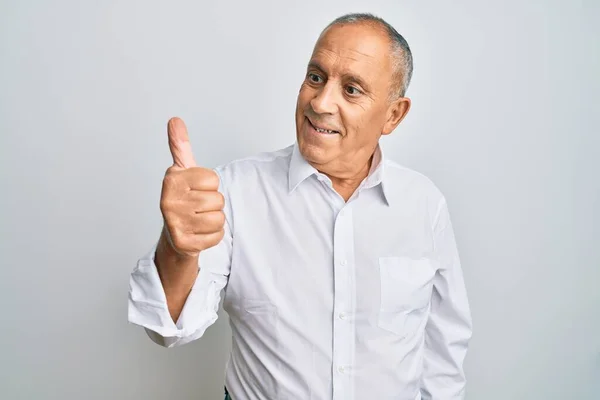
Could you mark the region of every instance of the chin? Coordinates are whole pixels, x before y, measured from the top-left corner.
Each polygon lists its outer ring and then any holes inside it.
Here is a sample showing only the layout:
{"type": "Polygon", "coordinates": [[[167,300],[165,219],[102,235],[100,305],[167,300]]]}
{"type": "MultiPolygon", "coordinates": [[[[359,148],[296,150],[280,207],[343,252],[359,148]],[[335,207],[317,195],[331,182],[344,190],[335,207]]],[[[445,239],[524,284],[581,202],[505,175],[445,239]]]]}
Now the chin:
{"type": "Polygon", "coordinates": [[[311,163],[318,164],[324,164],[331,160],[331,151],[324,148],[318,144],[309,142],[300,138],[298,142],[300,152],[307,161],[311,163]]]}

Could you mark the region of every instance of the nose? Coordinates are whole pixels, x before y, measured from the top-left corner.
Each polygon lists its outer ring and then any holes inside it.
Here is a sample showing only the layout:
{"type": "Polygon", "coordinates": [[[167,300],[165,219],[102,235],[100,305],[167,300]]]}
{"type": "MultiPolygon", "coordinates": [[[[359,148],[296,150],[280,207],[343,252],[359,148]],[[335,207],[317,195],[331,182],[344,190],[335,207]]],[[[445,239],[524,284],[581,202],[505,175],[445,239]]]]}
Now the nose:
{"type": "Polygon", "coordinates": [[[329,81],[328,83],[321,87],[314,98],[309,102],[314,112],[318,114],[335,114],[337,110],[337,101],[335,89],[332,81],[329,81]]]}

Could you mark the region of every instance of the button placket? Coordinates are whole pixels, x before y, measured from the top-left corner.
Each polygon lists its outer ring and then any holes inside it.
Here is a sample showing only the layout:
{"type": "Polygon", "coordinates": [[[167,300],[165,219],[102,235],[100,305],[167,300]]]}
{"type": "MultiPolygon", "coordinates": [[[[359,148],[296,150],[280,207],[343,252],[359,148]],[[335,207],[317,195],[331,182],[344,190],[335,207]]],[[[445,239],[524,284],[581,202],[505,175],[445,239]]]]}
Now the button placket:
{"type": "Polygon", "coordinates": [[[355,301],[354,262],[354,238],[352,212],[347,203],[339,212],[335,220],[334,231],[334,315],[338,317],[333,320],[333,362],[336,373],[333,379],[333,399],[353,399],[352,389],[353,385],[353,379],[350,371],[354,360],[355,328],[350,317],[353,313],[355,301]]]}

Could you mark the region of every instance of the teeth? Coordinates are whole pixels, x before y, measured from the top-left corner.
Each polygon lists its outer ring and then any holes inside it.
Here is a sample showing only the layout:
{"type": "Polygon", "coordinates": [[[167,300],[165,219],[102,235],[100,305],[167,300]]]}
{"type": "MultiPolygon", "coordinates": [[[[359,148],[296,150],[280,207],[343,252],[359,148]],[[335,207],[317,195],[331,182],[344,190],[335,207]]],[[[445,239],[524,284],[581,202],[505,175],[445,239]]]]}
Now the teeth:
{"type": "Polygon", "coordinates": [[[326,133],[331,134],[335,133],[334,131],[330,130],[323,129],[319,128],[315,128],[318,132],[322,133],[326,133]]]}

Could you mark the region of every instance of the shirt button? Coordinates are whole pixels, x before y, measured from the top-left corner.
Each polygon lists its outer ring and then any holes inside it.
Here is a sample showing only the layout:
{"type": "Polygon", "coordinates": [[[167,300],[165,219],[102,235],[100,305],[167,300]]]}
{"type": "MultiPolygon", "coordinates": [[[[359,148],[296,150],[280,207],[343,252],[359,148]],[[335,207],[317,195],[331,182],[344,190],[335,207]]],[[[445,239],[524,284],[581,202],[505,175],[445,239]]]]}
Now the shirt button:
{"type": "Polygon", "coordinates": [[[338,368],[338,372],[343,374],[344,372],[345,374],[345,368],[343,366],[339,366],[338,368]]]}
{"type": "Polygon", "coordinates": [[[339,216],[342,217],[345,215],[344,209],[343,211],[342,209],[339,213],[339,216]]]}
{"type": "Polygon", "coordinates": [[[339,263],[343,266],[346,266],[347,264],[347,260],[343,260],[339,263]]]}
{"type": "Polygon", "coordinates": [[[339,318],[343,320],[345,320],[347,316],[344,312],[342,312],[339,314],[339,318]]]}

